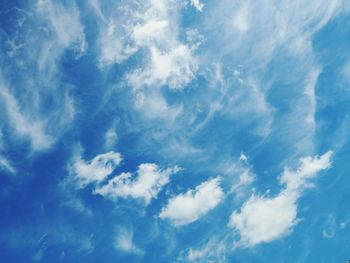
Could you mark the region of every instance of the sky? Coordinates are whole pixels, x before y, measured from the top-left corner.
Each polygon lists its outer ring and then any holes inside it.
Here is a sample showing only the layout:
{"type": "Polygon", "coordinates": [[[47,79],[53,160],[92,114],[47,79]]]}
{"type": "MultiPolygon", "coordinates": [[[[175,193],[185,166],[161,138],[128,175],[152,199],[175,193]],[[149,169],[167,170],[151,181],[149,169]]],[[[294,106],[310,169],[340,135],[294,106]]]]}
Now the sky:
{"type": "Polygon", "coordinates": [[[5,263],[20,262],[103,262],[107,263],[124,262],[294,262],[345,262],[350,259],[350,140],[350,3],[345,0],[323,1],[249,0],[0,0],[0,261],[5,263]]]}

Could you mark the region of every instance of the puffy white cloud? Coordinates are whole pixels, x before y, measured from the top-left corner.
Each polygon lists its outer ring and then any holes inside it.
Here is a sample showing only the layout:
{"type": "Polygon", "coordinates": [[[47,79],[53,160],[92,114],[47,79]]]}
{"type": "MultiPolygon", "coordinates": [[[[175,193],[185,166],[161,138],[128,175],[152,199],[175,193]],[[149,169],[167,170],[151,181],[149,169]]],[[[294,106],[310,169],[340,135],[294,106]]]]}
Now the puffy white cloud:
{"type": "Polygon", "coordinates": [[[104,181],[113,171],[120,163],[122,161],[122,157],[119,153],[112,151],[106,153],[95,156],[93,159],[87,162],[83,160],[80,156],[76,157],[73,164],[69,168],[70,172],[74,177],[80,187],[84,187],[88,184],[93,183],[100,183],[104,181]]]}
{"type": "Polygon", "coordinates": [[[303,189],[309,185],[309,180],[316,176],[318,172],[326,169],[331,166],[331,157],[333,153],[331,150],[321,156],[317,156],[311,157],[312,156],[301,158],[301,163],[297,170],[293,171],[289,169],[285,169],[280,179],[281,183],[287,186],[288,191],[296,192],[300,193],[303,189]]]}
{"type": "Polygon", "coordinates": [[[149,66],[148,68],[141,70],[137,70],[128,76],[128,80],[131,85],[136,88],[139,88],[145,85],[149,86],[156,85],[167,85],[171,88],[178,89],[189,83],[194,76],[194,73],[196,66],[192,57],[191,51],[187,45],[180,44],[168,52],[164,52],[154,47],[150,48],[151,58],[149,66]]]}
{"type": "Polygon", "coordinates": [[[317,173],[330,167],[331,165],[331,159],[332,152],[330,151],[321,156],[310,157],[302,158],[300,165],[294,172],[286,168],[280,179],[281,184],[285,185],[284,189],[275,197],[269,197],[252,195],[243,205],[240,211],[234,211],[230,219],[229,225],[239,231],[241,239],[237,244],[239,246],[253,246],[257,244],[274,240],[288,234],[297,222],[297,202],[304,189],[310,186],[309,180],[316,176],[317,173]]]}
{"type": "MultiPolygon", "coordinates": [[[[164,0],[147,2],[137,5],[131,2],[120,9],[116,8],[114,9],[118,14],[104,10],[100,10],[98,2],[94,1],[90,2],[98,15],[102,16],[100,27],[101,32],[100,37],[101,54],[100,63],[102,67],[114,63],[121,63],[139,50],[143,50],[147,52],[142,67],[132,71],[127,77],[127,81],[133,88],[138,89],[148,85],[150,87],[167,85],[171,88],[182,88],[191,81],[197,69],[196,61],[193,57],[193,51],[191,47],[178,39],[178,27],[176,23],[176,19],[178,8],[172,1],[164,0]]],[[[200,3],[198,2],[196,6],[201,7],[200,3]]]]}
{"type": "Polygon", "coordinates": [[[170,3],[166,0],[160,1],[153,1],[144,17],[142,22],[138,24],[133,28],[132,37],[136,44],[141,48],[148,50],[149,54],[149,60],[144,68],[135,71],[128,76],[129,83],[135,88],[139,88],[143,86],[159,86],[167,85],[171,88],[182,88],[191,81],[197,69],[197,65],[193,57],[191,47],[181,42],[177,38],[177,28],[170,12],[170,3]]]}
{"type": "Polygon", "coordinates": [[[273,198],[258,197],[253,195],[248,201],[246,201],[242,207],[240,212],[235,212],[231,215],[230,224],[234,228],[238,229],[241,237],[241,243],[248,246],[252,246],[264,242],[268,242],[281,237],[289,232],[291,228],[295,223],[297,212],[296,210],[295,197],[282,192],[277,197],[273,198]]]}
{"type": "Polygon", "coordinates": [[[107,184],[100,186],[96,186],[94,193],[104,196],[111,199],[115,200],[119,198],[129,198],[141,199],[147,204],[154,198],[155,198],[161,190],[169,181],[170,176],[181,169],[177,167],[161,170],[156,164],[148,163],[144,163],[139,166],[135,176],[131,173],[123,173],[109,180],[107,184]]]}
{"type": "Polygon", "coordinates": [[[170,219],[175,226],[179,226],[187,224],[195,221],[206,214],[211,210],[217,206],[222,200],[224,195],[223,191],[220,186],[220,178],[215,178],[208,181],[204,182],[197,186],[194,190],[190,190],[185,193],[176,196],[170,199],[167,205],[162,210],[159,217],[163,219],[170,219]]]}

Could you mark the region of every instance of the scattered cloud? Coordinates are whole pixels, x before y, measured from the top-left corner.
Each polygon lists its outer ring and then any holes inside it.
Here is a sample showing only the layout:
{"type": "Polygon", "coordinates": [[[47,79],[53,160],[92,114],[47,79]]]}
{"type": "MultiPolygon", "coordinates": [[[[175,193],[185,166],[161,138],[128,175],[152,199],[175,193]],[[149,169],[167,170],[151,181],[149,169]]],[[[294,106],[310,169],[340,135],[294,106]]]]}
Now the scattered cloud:
{"type": "Polygon", "coordinates": [[[304,189],[311,186],[310,179],[314,178],[318,172],[327,169],[331,166],[331,159],[332,152],[330,151],[320,156],[302,158],[300,166],[296,170],[292,171],[287,168],[284,171],[279,182],[285,186],[278,195],[274,197],[257,196],[254,194],[245,202],[239,211],[234,211],[231,216],[229,225],[239,231],[241,239],[236,245],[239,246],[253,246],[265,242],[269,242],[287,235],[291,231],[293,226],[298,222],[297,215],[297,202],[304,189]]]}
{"type": "Polygon", "coordinates": [[[241,196],[246,188],[250,186],[255,180],[256,179],[254,175],[250,170],[251,169],[245,168],[239,176],[239,179],[237,183],[233,185],[231,189],[236,195],[241,196]]]}
{"type": "Polygon", "coordinates": [[[3,170],[12,174],[15,174],[16,172],[16,170],[11,163],[11,162],[4,157],[0,155],[0,171],[3,170]]]}
{"type": "Polygon", "coordinates": [[[247,162],[248,158],[245,154],[241,152],[239,159],[239,161],[246,162],[247,162]]]}
{"type": "Polygon", "coordinates": [[[323,224],[322,237],[326,239],[329,239],[334,238],[337,232],[338,228],[338,224],[336,218],[334,214],[331,214],[327,215],[323,224]]]}
{"type": "Polygon", "coordinates": [[[135,254],[137,255],[141,255],[145,252],[144,251],[135,245],[133,239],[133,235],[134,237],[133,231],[124,227],[119,227],[116,236],[115,245],[116,249],[125,253],[135,254]]]}
{"type": "Polygon", "coordinates": [[[153,47],[150,49],[151,59],[149,67],[145,69],[135,71],[127,77],[128,81],[134,88],[138,89],[145,85],[147,86],[162,85],[160,86],[167,85],[172,89],[181,89],[193,79],[196,66],[192,58],[191,51],[187,45],[180,44],[168,52],[164,52],[158,49],[153,47]]]}
{"type": "Polygon", "coordinates": [[[200,0],[190,0],[191,5],[197,9],[198,11],[202,12],[202,10],[204,6],[203,2],[202,4],[200,0]]]}
{"type": "Polygon", "coordinates": [[[111,151],[106,153],[100,154],[96,156],[91,160],[86,162],[80,156],[76,156],[73,163],[69,168],[71,175],[73,175],[79,186],[80,187],[84,187],[91,183],[102,183],[113,171],[121,162],[122,158],[120,154],[113,151],[111,151]]]}
{"type": "Polygon", "coordinates": [[[48,1],[38,1],[27,10],[13,8],[14,16],[10,23],[13,31],[6,31],[4,37],[6,41],[2,46],[4,50],[1,62],[1,78],[0,82],[1,88],[0,99],[4,108],[2,118],[7,128],[15,130],[10,137],[15,140],[22,139],[28,140],[33,151],[47,150],[53,146],[57,139],[61,137],[74,119],[75,113],[74,101],[70,93],[72,85],[62,80],[60,59],[66,50],[73,50],[77,57],[81,57],[87,48],[87,44],[85,40],[84,30],[80,22],[80,14],[76,5],[72,2],[65,5],[59,2],[48,1]],[[9,74],[9,72],[16,72],[16,74],[9,74]]]}
{"type": "Polygon", "coordinates": [[[31,116],[26,116],[26,113],[21,112],[19,104],[17,100],[9,91],[4,85],[0,89],[0,98],[5,106],[9,121],[10,124],[16,133],[29,139],[34,150],[39,150],[46,149],[51,146],[53,140],[51,136],[46,133],[45,128],[45,123],[41,120],[36,120],[31,118],[31,116]]]}
{"type": "Polygon", "coordinates": [[[226,254],[227,248],[225,244],[223,244],[222,240],[211,239],[205,244],[199,248],[191,248],[186,251],[186,253],[182,253],[181,257],[177,260],[180,262],[211,262],[209,263],[216,262],[228,262],[226,256],[226,254]]]}
{"type": "Polygon", "coordinates": [[[174,197],[169,200],[167,205],[162,210],[159,217],[163,219],[168,219],[176,226],[180,226],[191,223],[197,220],[201,217],[205,215],[211,210],[217,206],[222,200],[224,195],[223,191],[220,186],[220,178],[215,178],[208,181],[204,182],[197,186],[194,190],[190,190],[185,193],[178,195],[174,197]]]}
{"type": "Polygon", "coordinates": [[[144,163],[139,165],[136,176],[130,173],[123,173],[109,180],[107,184],[95,187],[94,194],[98,194],[110,199],[115,200],[119,198],[128,198],[141,199],[147,204],[154,198],[156,198],[158,194],[166,184],[168,184],[171,175],[178,172],[181,169],[177,167],[161,170],[156,164],[148,163],[144,163]]]}
{"type": "MultiPolygon", "coordinates": [[[[109,12],[104,13],[100,8],[96,0],[91,2],[94,8],[103,18],[100,27],[101,58],[100,63],[105,66],[115,63],[121,63],[140,50],[146,51],[147,55],[145,56],[143,65],[139,68],[127,75],[127,82],[135,89],[139,89],[145,87],[162,86],[166,85],[174,89],[181,89],[192,80],[197,69],[197,65],[193,56],[191,47],[179,40],[177,36],[176,15],[178,9],[170,0],[161,0],[159,1],[152,1],[138,5],[131,3],[123,8],[122,13],[117,15],[109,12]]],[[[200,1],[195,1],[197,7],[201,7],[200,1]]],[[[121,11],[115,8],[116,12],[121,11]]]]}

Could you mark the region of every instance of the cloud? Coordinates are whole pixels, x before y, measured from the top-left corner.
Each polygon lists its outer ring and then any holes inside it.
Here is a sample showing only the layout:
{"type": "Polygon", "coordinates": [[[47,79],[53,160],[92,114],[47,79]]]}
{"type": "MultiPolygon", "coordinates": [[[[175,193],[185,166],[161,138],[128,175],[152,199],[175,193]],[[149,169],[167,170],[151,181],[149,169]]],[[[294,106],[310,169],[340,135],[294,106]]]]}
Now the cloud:
{"type": "Polygon", "coordinates": [[[120,251],[133,254],[141,255],[145,252],[144,251],[135,245],[133,239],[133,235],[134,235],[132,230],[125,228],[119,228],[117,232],[115,243],[115,247],[120,251]]]}
{"type": "Polygon", "coordinates": [[[244,33],[249,30],[249,4],[243,4],[236,13],[233,19],[232,23],[235,29],[239,31],[240,33],[244,33]]]}
{"type": "Polygon", "coordinates": [[[37,120],[31,118],[31,116],[26,116],[26,113],[21,112],[19,104],[17,100],[4,85],[0,83],[1,86],[0,91],[0,99],[2,100],[6,110],[9,122],[14,131],[21,136],[23,136],[30,139],[31,145],[34,150],[45,149],[52,145],[52,140],[51,136],[47,134],[44,128],[44,123],[41,119],[37,120]]]}
{"type": "Polygon", "coordinates": [[[74,51],[76,56],[81,56],[85,51],[87,45],[85,39],[84,30],[80,22],[80,13],[74,3],[65,4],[51,1],[37,1],[33,6],[28,6],[29,10],[13,9],[13,18],[10,22],[12,30],[4,34],[3,50],[1,64],[2,71],[0,84],[1,88],[0,99],[4,108],[4,118],[8,129],[13,129],[14,133],[10,133],[12,139],[22,139],[29,140],[32,151],[46,150],[53,146],[57,138],[61,137],[73,120],[75,112],[73,99],[70,93],[72,86],[62,80],[61,58],[66,50],[74,51]]]}
{"type": "Polygon", "coordinates": [[[230,222],[231,226],[239,230],[242,245],[251,246],[264,242],[268,242],[281,237],[287,234],[296,222],[296,216],[297,212],[296,209],[295,198],[282,192],[277,197],[273,198],[257,197],[253,195],[242,207],[240,213],[234,212],[231,217],[230,222]]]}
{"type": "Polygon", "coordinates": [[[181,255],[177,262],[228,262],[226,256],[227,247],[226,246],[222,241],[222,240],[211,239],[205,244],[199,248],[191,248],[187,251],[181,255]]]}
{"type": "Polygon", "coordinates": [[[320,156],[302,158],[300,166],[296,170],[292,171],[287,168],[284,171],[280,179],[280,183],[284,185],[284,187],[277,196],[273,197],[257,196],[254,194],[245,202],[239,211],[234,211],[231,216],[229,225],[239,231],[241,239],[236,245],[239,246],[253,246],[260,243],[269,242],[287,235],[291,231],[293,226],[297,223],[297,202],[304,189],[311,186],[309,181],[316,176],[318,172],[327,169],[331,166],[331,159],[332,152],[330,151],[320,156]]]}
{"type": "Polygon", "coordinates": [[[111,127],[107,130],[104,137],[105,137],[105,148],[108,149],[112,149],[116,146],[118,139],[118,135],[116,129],[116,123],[114,122],[111,127]]]}
{"type": "Polygon", "coordinates": [[[119,153],[112,151],[106,153],[97,155],[91,160],[87,162],[83,160],[80,156],[75,157],[74,163],[69,167],[69,171],[74,177],[80,187],[84,187],[91,183],[100,183],[104,181],[122,161],[122,157],[119,153]]]}
{"type": "Polygon", "coordinates": [[[190,190],[185,193],[178,195],[174,197],[169,200],[167,205],[162,210],[159,217],[163,219],[168,219],[176,226],[181,226],[193,222],[197,220],[201,217],[205,215],[214,208],[222,201],[224,194],[219,184],[221,179],[215,178],[208,181],[204,182],[197,186],[194,190],[190,190]]]}
{"type": "Polygon", "coordinates": [[[121,63],[127,59],[138,51],[146,52],[143,61],[142,66],[128,74],[126,79],[129,85],[135,89],[139,89],[145,87],[162,86],[166,85],[174,89],[181,89],[192,80],[197,69],[196,63],[192,53],[192,48],[178,39],[178,28],[176,24],[176,20],[177,12],[179,8],[170,1],[166,0],[152,1],[137,5],[133,3],[126,4],[122,9],[116,7],[114,12],[99,8],[99,4],[94,0],[91,3],[96,13],[103,17],[100,26],[100,35],[99,39],[101,51],[100,63],[102,67],[115,63],[121,63]]]}
{"type": "Polygon", "coordinates": [[[139,166],[135,176],[131,173],[123,173],[109,180],[107,184],[95,187],[94,194],[98,194],[110,199],[115,200],[119,198],[131,198],[144,200],[145,204],[149,204],[152,199],[157,197],[158,194],[165,185],[169,183],[170,176],[180,170],[178,167],[170,168],[162,170],[155,164],[149,163],[144,163],[139,166]]]}
{"type": "Polygon", "coordinates": [[[144,86],[162,86],[166,85],[170,88],[175,89],[181,89],[192,80],[197,69],[197,65],[193,56],[191,47],[177,39],[176,29],[170,8],[171,4],[166,0],[153,2],[143,18],[143,22],[136,24],[132,31],[132,37],[137,46],[141,49],[147,50],[149,57],[147,63],[143,69],[139,69],[129,74],[127,78],[130,85],[135,88],[138,89],[144,86]]]}
{"type": "Polygon", "coordinates": [[[325,218],[325,222],[322,224],[324,225],[323,227],[322,234],[323,238],[328,239],[334,238],[337,233],[338,227],[337,221],[335,215],[331,214],[325,218]]]}
{"type": "Polygon", "coordinates": [[[11,163],[11,162],[4,157],[0,154],[0,171],[3,170],[12,174],[15,174],[16,172],[16,170],[11,163]]]}
{"type": "Polygon", "coordinates": [[[198,11],[202,12],[202,10],[204,6],[205,5],[198,0],[190,0],[191,5],[197,9],[198,11]]]}
{"type": "Polygon", "coordinates": [[[193,79],[196,66],[193,60],[191,51],[187,45],[180,44],[168,52],[162,51],[154,47],[150,48],[151,58],[149,66],[145,69],[135,71],[127,77],[129,84],[138,89],[143,86],[164,85],[168,85],[172,89],[181,89],[193,79]]]}
{"type": "Polygon", "coordinates": [[[246,168],[240,173],[238,182],[232,186],[231,190],[234,191],[237,196],[242,196],[244,193],[247,187],[251,185],[255,180],[256,179],[253,173],[247,168],[246,168]]]}

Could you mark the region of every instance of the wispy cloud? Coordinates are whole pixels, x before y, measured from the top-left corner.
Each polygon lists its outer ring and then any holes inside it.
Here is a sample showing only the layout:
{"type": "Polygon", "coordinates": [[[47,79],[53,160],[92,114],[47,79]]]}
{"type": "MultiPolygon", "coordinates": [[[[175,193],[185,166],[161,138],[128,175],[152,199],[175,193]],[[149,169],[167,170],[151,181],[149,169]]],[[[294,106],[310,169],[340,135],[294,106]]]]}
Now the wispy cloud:
{"type": "Polygon", "coordinates": [[[7,122],[14,131],[14,136],[29,139],[33,151],[49,149],[55,142],[67,129],[67,125],[73,120],[75,112],[73,99],[70,94],[71,85],[62,81],[61,67],[59,63],[64,51],[71,48],[79,57],[86,48],[83,28],[80,22],[80,14],[74,3],[67,5],[58,2],[46,1],[37,1],[35,6],[28,10],[13,9],[15,21],[23,21],[14,25],[14,31],[6,34],[6,41],[4,45],[4,56],[1,61],[2,74],[1,79],[1,92],[0,97],[5,108],[7,122]],[[47,100],[51,100],[51,105],[47,105],[47,100]],[[16,71],[15,75],[8,73],[16,71]],[[10,64],[5,61],[12,61],[10,64]]]}
{"type": "Polygon", "coordinates": [[[141,256],[144,252],[144,251],[135,245],[133,239],[133,235],[134,235],[132,230],[124,227],[118,227],[115,241],[115,245],[116,249],[125,253],[135,254],[141,256]]]}

